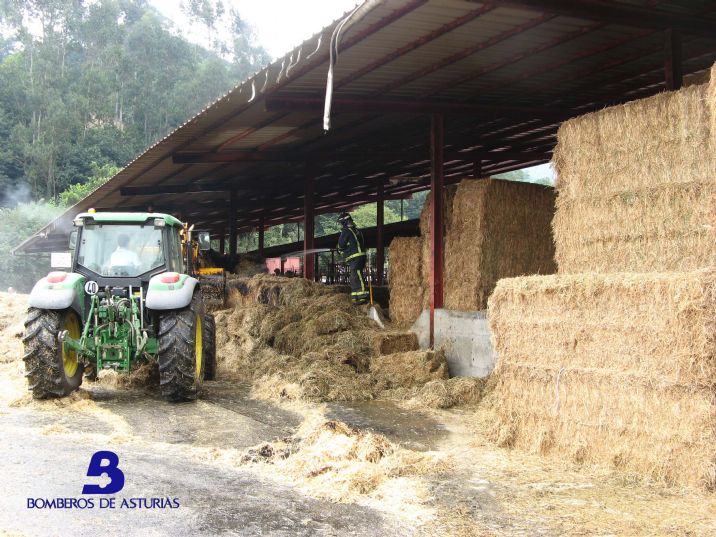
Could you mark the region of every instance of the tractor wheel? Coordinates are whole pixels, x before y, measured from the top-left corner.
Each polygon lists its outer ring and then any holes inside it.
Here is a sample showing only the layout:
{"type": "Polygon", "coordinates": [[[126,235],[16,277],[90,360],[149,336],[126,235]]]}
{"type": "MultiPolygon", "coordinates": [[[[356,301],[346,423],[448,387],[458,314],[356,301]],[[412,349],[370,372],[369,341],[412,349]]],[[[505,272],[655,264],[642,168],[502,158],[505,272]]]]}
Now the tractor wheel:
{"type": "Polygon", "coordinates": [[[196,399],[198,391],[204,375],[203,336],[204,312],[200,293],[196,291],[188,307],[181,309],[161,312],[159,320],[159,356],[158,354],[161,393],[164,398],[170,401],[176,402],[196,399]]]}
{"type": "Polygon", "coordinates": [[[60,331],[67,330],[69,338],[79,339],[81,335],[81,323],[78,314],[70,309],[58,311],[30,308],[25,323],[25,334],[23,340],[25,350],[24,361],[29,388],[35,399],[42,399],[67,396],[82,384],[83,367],[74,351],[65,351],[57,338],[60,331]]]}
{"type": "Polygon", "coordinates": [[[204,317],[203,337],[204,337],[203,345],[204,363],[204,380],[216,380],[216,357],[215,334],[215,322],[213,314],[207,312],[204,317]]]}

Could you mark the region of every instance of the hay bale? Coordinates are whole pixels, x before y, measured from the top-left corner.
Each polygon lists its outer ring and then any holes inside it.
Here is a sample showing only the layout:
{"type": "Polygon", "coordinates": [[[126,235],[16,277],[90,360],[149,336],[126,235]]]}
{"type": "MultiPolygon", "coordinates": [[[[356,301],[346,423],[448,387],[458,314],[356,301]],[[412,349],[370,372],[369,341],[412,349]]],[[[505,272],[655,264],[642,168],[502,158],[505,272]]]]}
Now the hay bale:
{"type": "Polygon", "coordinates": [[[417,319],[423,309],[424,293],[422,271],[422,257],[423,239],[419,237],[397,237],[392,240],[389,249],[389,287],[390,293],[389,314],[392,321],[400,326],[409,326],[417,319]]]}
{"type": "Polygon", "coordinates": [[[560,194],[572,198],[588,196],[601,196],[654,187],[659,185],[713,180],[712,160],[704,158],[704,147],[708,145],[710,130],[708,121],[709,109],[706,99],[707,86],[699,85],[672,92],[664,92],[651,97],[608,108],[566,121],[560,126],[553,160],[558,176],[557,186],[560,194]]]}
{"type": "Polygon", "coordinates": [[[664,185],[640,191],[626,192],[620,195],[602,198],[586,198],[571,200],[560,195],[553,224],[557,246],[557,257],[560,273],[589,271],[594,272],[607,272],[629,270],[644,272],[672,270],[687,271],[711,265],[716,253],[714,230],[709,223],[713,218],[713,201],[716,197],[716,183],[692,182],[683,184],[664,185]]]}
{"type": "Polygon", "coordinates": [[[674,483],[713,486],[716,482],[716,410],[713,387],[716,383],[716,273],[709,270],[683,273],[622,274],[591,274],[517,278],[501,280],[490,300],[490,318],[493,341],[498,357],[495,394],[498,422],[495,430],[510,431],[508,444],[536,451],[570,456],[577,462],[610,463],[627,470],[643,473],[674,483]]]}
{"type": "Polygon", "coordinates": [[[421,257],[423,239],[420,237],[395,237],[391,242],[388,249],[389,269],[389,284],[391,289],[395,286],[415,286],[420,285],[422,278],[422,270],[421,257]]]}
{"type": "Polygon", "coordinates": [[[370,373],[374,378],[377,385],[380,389],[389,389],[422,385],[434,379],[448,379],[448,368],[444,354],[440,351],[411,351],[373,357],[370,362],[370,373]]]}
{"type": "Polygon", "coordinates": [[[445,265],[444,302],[447,309],[470,311],[486,309],[488,298],[500,278],[530,274],[549,274],[555,272],[554,251],[550,228],[550,223],[554,213],[554,193],[552,189],[538,185],[496,180],[465,180],[460,183],[454,198],[451,222],[445,245],[445,265]]]}
{"type": "Polygon", "coordinates": [[[411,286],[409,287],[393,287],[390,292],[390,296],[389,313],[391,321],[398,327],[410,327],[420,315],[424,308],[424,298],[426,294],[423,286],[411,286]]]}
{"type": "Polygon", "coordinates": [[[716,137],[712,134],[716,132],[716,63],[709,71],[710,77],[710,81],[707,88],[706,97],[709,107],[710,121],[711,143],[710,149],[712,154],[716,154],[716,137]]]}
{"type": "Polygon", "coordinates": [[[706,85],[697,85],[602,110],[567,121],[560,127],[553,162],[558,174],[557,212],[553,224],[557,262],[561,273],[630,271],[639,272],[672,270],[687,271],[710,265],[716,256],[716,149],[713,144],[712,110],[716,105],[709,106],[708,92],[716,90],[706,85]]]}
{"type": "Polygon", "coordinates": [[[379,331],[370,331],[368,335],[373,356],[383,355],[418,350],[418,340],[417,336],[414,332],[389,330],[383,330],[379,331]]]}
{"type": "MultiPolygon", "coordinates": [[[[444,187],[443,194],[443,209],[444,231],[447,232],[450,227],[450,223],[452,219],[453,204],[458,186],[457,184],[452,184],[444,187]]],[[[430,215],[430,209],[432,193],[428,192],[420,215],[419,224],[420,232],[423,237],[429,237],[431,220],[430,215]]]]}

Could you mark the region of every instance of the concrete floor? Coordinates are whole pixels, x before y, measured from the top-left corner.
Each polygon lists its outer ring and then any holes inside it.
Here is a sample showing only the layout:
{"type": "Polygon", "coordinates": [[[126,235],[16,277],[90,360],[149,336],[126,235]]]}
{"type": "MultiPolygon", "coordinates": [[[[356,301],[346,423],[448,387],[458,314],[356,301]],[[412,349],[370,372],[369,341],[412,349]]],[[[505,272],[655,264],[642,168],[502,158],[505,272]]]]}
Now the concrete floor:
{"type": "Polygon", "coordinates": [[[90,393],[96,405],[91,412],[34,406],[0,409],[0,428],[3,432],[3,462],[0,466],[0,482],[4,491],[0,496],[0,526],[6,533],[32,536],[163,535],[179,536],[218,535],[411,535],[415,529],[372,509],[312,499],[274,481],[267,481],[248,469],[213,464],[197,459],[192,453],[194,448],[229,447],[241,449],[275,438],[288,435],[300,421],[300,417],[265,403],[248,400],[246,387],[217,382],[210,385],[206,398],[196,403],[170,405],[154,395],[134,391],[91,388],[90,393]],[[126,481],[124,489],[116,494],[116,498],[149,497],[177,497],[182,505],[178,509],[52,510],[27,509],[27,498],[80,497],[91,455],[96,451],[108,449],[117,452],[126,481]]]}

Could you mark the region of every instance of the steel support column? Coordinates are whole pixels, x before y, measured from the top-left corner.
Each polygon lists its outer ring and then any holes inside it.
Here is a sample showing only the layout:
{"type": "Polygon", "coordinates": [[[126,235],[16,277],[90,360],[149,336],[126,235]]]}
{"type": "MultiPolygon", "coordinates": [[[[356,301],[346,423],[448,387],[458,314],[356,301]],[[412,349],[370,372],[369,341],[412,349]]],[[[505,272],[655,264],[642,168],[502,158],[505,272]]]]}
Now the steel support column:
{"type": "Polygon", "coordinates": [[[263,216],[259,218],[258,233],[258,247],[259,253],[263,258],[264,254],[264,218],[263,216]]]}
{"type": "Polygon", "coordinates": [[[230,193],[229,224],[229,260],[230,270],[233,271],[236,264],[237,250],[237,192],[233,189],[230,193]]]}
{"type": "Polygon", "coordinates": [[[483,174],[482,167],[482,159],[478,159],[473,162],[473,174],[475,179],[481,179],[483,174]]]}
{"type": "Polygon", "coordinates": [[[376,285],[383,285],[383,278],[385,259],[383,232],[384,224],[384,184],[381,179],[378,186],[378,192],[376,230],[376,285]]]}
{"type": "Polygon", "coordinates": [[[431,248],[430,287],[430,346],[434,348],[435,324],[435,309],[443,308],[443,210],[443,187],[444,183],[443,166],[444,132],[444,117],[440,114],[433,114],[431,120],[430,147],[431,169],[430,244],[431,248]]]}
{"type": "Polygon", "coordinates": [[[314,181],[312,176],[306,178],[304,184],[305,191],[304,192],[304,277],[313,281],[315,273],[315,256],[306,252],[314,249],[314,226],[315,222],[314,201],[314,181]]]}
{"type": "Polygon", "coordinates": [[[664,57],[665,85],[667,90],[677,90],[681,88],[683,81],[682,54],[682,41],[680,31],[672,29],[666,29],[664,39],[664,57]]]}

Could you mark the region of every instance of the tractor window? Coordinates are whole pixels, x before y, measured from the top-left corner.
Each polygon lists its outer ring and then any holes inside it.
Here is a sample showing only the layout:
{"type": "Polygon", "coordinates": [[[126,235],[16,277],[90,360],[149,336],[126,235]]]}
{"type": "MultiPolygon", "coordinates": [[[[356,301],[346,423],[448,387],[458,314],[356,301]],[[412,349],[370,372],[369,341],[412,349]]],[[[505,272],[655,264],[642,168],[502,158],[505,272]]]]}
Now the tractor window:
{"type": "Polygon", "coordinates": [[[168,231],[168,238],[167,238],[169,249],[167,264],[167,269],[170,271],[179,272],[183,272],[183,264],[181,243],[181,239],[179,235],[179,231],[175,228],[170,228],[168,231]]]}
{"type": "Polygon", "coordinates": [[[82,232],[78,255],[79,264],[94,272],[104,276],[134,277],[161,266],[165,263],[162,242],[162,230],[151,225],[97,224],[85,225],[82,232]]]}

